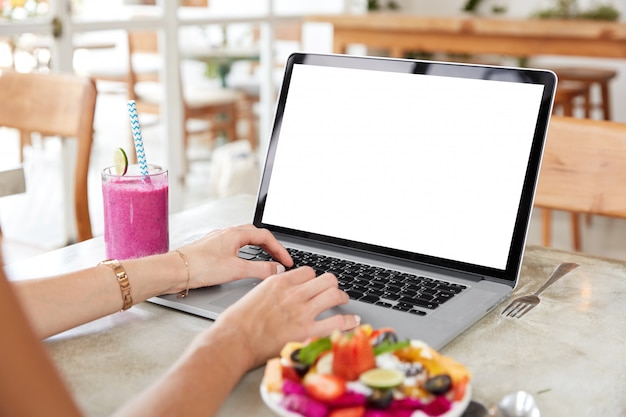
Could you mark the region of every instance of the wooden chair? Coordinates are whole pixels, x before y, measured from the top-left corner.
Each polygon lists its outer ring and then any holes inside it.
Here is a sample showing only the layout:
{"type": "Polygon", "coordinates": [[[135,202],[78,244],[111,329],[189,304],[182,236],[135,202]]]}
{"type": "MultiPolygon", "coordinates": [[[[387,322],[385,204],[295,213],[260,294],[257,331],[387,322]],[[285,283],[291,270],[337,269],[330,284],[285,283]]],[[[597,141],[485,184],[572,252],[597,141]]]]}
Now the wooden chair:
{"type": "Polygon", "coordinates": [[[58,136],[64,138],[74,138],[77,142],[77,152],[73,183],[73,206],[75,213],[77,240],[81,241],[92,238],[92,233],[88,200],[88,171],[93,138],[93,126],[97,94],[96,86],[93,80],[72,74],[50,73],[19,73],[12,71],[5,71],[0,76],[0,126],[15,128],[22,132],[36,132],[44,136],[58,136]]]}
{"type": "Polygon", "coordinates": [[[586,103],[588,90],[588,86],[584,83],[576,81],[559,81],[557,87],[554,101],[553,112],[554,114],[558,114],[564,116],[574,116],[574,111],[576,107],[576,100],[583,100],[583,104],[586,108],[586,103]]]}
{"type": "MultiPolygon", "coordinates": [[[[559,81],[554,99],[553,114],[557,114],[562,116],[573,117],[575,109],[581,100],[584,108],[587,108],[588,93],[589,89],[587,84],[577,81],[559,81]]],[[[578,213],[570,213],[571,218],[572,232],[572,236],[580,236],[579,228],[578,213]]],[[[551,214],[549,210],[544,210],[543,215],[543,221],[546,225],[544,227],[549,229],[551,226],[551,214]]],[[[576,239],[575,247],[576,251],[580,249],[576,239]]]]}
{"type": "Polygon", "coordinates": [[[593,118],[592,111],[595,107],[599,108],[602,113],[601,118],[605,120],[611,120],[612,116],[611,111],[611,102],[609,84],[618,74],[616,70],[608,68],[592,67],[555,67],[553,69],[557,75],[559,80],[567,82],[572,81],[584,84],[585,88],[585,98],[584,102],[586,118],[593,118]],[[594,86],[597,86],[600,94],[598,103],[592,103],[591,91],[594,86]]]}
{"type": "MultiPolygon", "coordinates": [[[[0,197],[12,195],[22,193],[26,191],[25,184],[25,180],[23,167],[19,166],[21,167],[0,171],[0,197]]],[[[2,229],[0,224],[0,238],[2,238],[2,229]]],[[[2,264],[0,261],[0,267],[2,264]]]]}
{"type": "MultiPolygon", "coordinates": [[[[552,210],[562,210],[586,214],[609,216],[626,219],[626,193],[623,188],[626,183],[626,124],[609,121],[554,116],[550,124],[546,146],[544,153],[535,200],[535,206],[543,209],[543,245],[550,246],[551,240],[551,228],[550,219],[545,217],[552,210]]],[[[576,250],[581,250],[581,239],[578,226],[573,237],[573,245],[576,250]]],[[[572,216],[572,222],[578,221],[578,217],[572,216]]]]}
{"type": "MultiPolygon", "coordinates": [[[[188,121],[193,120],[199,120],[208,122],[206,129],[214,140],[222,131],[228,141],[236,141],[237,107],[241,94],[233,90],[218,88],[204,85],[196,86],[185,85],[181,80],[181,85],[183,108],[184,133],[183,144],[186,152],[191,134],[197,132],[190,129],[188,121]]],[[[158,54],[158,39],[157,32],[131,31],[128,35],[128,64],[129,68],[128,81],[128,91],[129,99],[136,101],[138,113],[160,114],[160,104],[164,99],[162,86],[158,80],[148,81],[141,80],[135,70],[136,60],[132,58],[140,54],[158,54]]]]}

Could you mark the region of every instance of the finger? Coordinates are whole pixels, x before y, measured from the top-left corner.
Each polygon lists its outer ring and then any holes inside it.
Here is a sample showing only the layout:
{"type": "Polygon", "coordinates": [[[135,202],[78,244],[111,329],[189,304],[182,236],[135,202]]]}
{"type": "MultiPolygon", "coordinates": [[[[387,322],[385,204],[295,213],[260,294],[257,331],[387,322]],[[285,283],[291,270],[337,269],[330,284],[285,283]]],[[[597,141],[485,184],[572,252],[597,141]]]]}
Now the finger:
{"type": "Polygon", "coordinates": [[[295,269],[290,270],[281,275],[281,279],[283,279],[290,284],[296,286],[316,279],[315,271],[310,267],[306,266],[302,266],[295,269]]]}
{"type": "Polygon", "coordinates": [[[275,262],[248,261],[243,261],[247,263],[246,264],[245,268],[248,274],[253,277],[263,279],[275,275],[280,274],[285,272],[285,268],[282,264],[275,262]]]}
{"type": "Polygon", "coordinates": [[[301,291],[305,299],[311,299],[315,297],[329,289],[338,289],[338,283],[337,279],[334,274],[328,273],[324,273],[302,286],[301,291]]]}
{"type": "Polygon", "coordinates": [[[360,325],[361,321],[360,316],[351,314],[342,315],[338,314],[325,319],[315,321],[314,325],[311,328],[312,333],[309,337],[324,337],[336,330],[343,331],[351,330],[360,325]]]}
{"type": "Polygon", "coordinates": [[[335,287],[330,287],[319,293],[309,300],[311,304],[310,311],[316,316],[324,311],[337,306],[347,304],[349,301],[349,296],[343,291],[335,287]]]}
{"type": "Polygon", "coordinates": [[[266,250],[275,260],[288,267],[293,265],[293,261],[287,251],[273,235],[269,230],[256,228],[254,225],[245,225],[238,228],[241,234],[239,238],[241,246],[247,244],[251,244],[259,246],[266,250]]]}
{"type": "MultiPolygon", "coordinates": [[[[273,285],[297,287],[304,282],[315,278],[315,273],[313,269],[308,267],[299,268],[285,272],[284,265],[274,262],[251,261],[240,259],[239,258],[235,275],[236,278],[255,278],[273,281],[273,285]],[[272,280],[281,280],[275,282],[272,280]]],[[[271,285],[269,283],[265,285],[271,285]]]]}
{"type": "Polygon", "coordinates": [[[260,236],[265,240],[256,244],[260,246],[268,252],[275,260],[288,267],[295,265],[290,255],[283,245],[277,240],[271,232],[265,229],[256,229],[262,232],[260,236]]]}

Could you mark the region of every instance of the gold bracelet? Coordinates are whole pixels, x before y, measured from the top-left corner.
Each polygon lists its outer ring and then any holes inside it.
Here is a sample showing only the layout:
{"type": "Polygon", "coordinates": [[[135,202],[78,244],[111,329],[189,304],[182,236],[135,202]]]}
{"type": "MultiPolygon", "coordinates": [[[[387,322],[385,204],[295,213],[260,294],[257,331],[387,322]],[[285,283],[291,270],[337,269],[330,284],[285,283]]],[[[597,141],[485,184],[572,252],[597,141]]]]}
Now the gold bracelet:
{"type": "Polygon", "coordinates": [[[132,307],[133,304],[131,292],[131,288],[126,271],[122,266],[118,260],[114,259],[108,259],[99,263],[98,265],[104,265],[112,269],[116,276],[120,289],[122,297],[123,303],[123,308],[119,311],[125,311],[132,307]]]}
{"type": "Polygon", "coordinates": [[[177,296],[177,298],[183,298],[187,297],[189,292],[190,278],[190,271],[189,264],[187,258],[182,252],[177,249],[174,251],[177,252],[180,257],[183,261],[186,269],[187,276],[187,280],[186,289],[180,292],[177,296]]]}

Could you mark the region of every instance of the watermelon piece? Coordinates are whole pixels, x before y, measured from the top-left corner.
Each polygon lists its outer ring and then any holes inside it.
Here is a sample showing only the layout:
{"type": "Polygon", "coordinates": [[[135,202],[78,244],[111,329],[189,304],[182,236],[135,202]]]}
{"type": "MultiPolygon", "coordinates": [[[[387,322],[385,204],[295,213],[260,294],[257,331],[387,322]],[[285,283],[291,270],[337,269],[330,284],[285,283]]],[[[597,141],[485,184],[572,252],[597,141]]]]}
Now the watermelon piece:
{"type": "Polygon", "coordinates": [[[357,327],[353,333],[347,334],[335,333],[332,338],[333,362],[333,373],[348,381],[352,381],[357,380],[362,373],[375,367],[376,365],[374,353],[368,335],[362,327],[357,327]]]}

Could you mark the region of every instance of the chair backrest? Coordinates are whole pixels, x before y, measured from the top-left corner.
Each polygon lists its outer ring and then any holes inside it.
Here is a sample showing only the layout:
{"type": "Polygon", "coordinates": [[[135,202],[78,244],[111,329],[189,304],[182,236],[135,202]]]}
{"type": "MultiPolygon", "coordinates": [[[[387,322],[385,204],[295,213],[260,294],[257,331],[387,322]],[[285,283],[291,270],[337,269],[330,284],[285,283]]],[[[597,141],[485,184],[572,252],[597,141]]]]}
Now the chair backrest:
{"type": "Polygon", "coordinates": [[[132,53],[153,53],[155,54],[159,52],[158,45],[158,35],[156,31],[128,31],[129,47],[129,51],[132,53]]]}
{"type": "Polygon", "coordinates": [[[149,82],[155,84],[159,82],[159,74],[157,68],[151,68],[146,72],[142,71],[138,67],[138,58],[143,59],[149,56],[149,58],[159,60],[159,48],[158,33],[155,31],[128,31],[127,35],[128,43],[128,94],[129,100],[135,100],[138,111],[156,114],[159,114],[159,103],[154,100],[145,100],[137,94],[137,84],[141,82],[149,82]]]}
{"type": "Polygon", "coordinates": [[[50,73],[20,73],[12,71],[7,71],[0,73],[0,125],[17,129],[23,132],[36,132],[46,136],[57,136],[77,139],[77,154],[73,189],[77,234],[77,240],[82,241],[92,237],[92,233],[88,201],[88,171],[93,138],[93,126],[97,93],[96,86],[93,80],[72,74],[50,73]]]}
{"type": "Polygon", "coordinates": [[[626,218],[626,124],[611,121],[595,120],[553,116],[550,125],[535,200],[535,207],[626,218]]]}

